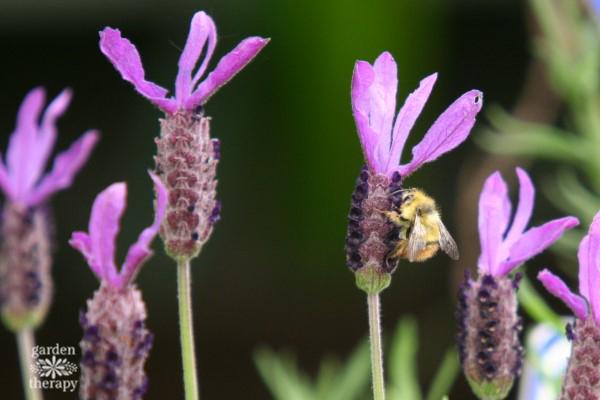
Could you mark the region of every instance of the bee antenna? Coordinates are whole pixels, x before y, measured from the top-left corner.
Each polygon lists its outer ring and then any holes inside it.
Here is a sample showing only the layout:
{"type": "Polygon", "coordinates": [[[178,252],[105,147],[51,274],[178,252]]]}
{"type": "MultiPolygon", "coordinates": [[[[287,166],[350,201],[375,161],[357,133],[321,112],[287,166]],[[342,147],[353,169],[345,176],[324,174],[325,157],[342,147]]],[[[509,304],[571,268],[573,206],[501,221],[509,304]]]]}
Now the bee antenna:
{"type": "Polygon", "coordinates": [[[400,193],[411,190],[413,189],[400,189],[395,191],[391,193],[390,192],[390,196],[395,194],[398,193],[400,193]]]}

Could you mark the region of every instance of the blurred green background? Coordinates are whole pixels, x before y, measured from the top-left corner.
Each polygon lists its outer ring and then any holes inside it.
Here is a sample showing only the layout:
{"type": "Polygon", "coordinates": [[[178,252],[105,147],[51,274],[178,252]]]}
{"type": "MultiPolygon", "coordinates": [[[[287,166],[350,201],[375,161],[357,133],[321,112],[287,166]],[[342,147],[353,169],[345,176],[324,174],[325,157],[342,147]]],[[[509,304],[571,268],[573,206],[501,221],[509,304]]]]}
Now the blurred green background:
{"type": "MultiPolygon", "coordinates": [[[[414,145],[443,110],[462,93],[475,88],[484,91],[486,105],[496,103],[510,109],[519,94],[530,58],[526,4],[517,0],[334,1],[257,0],[167,1],[5,0],[0,3],[1,88],[0,147],[4,153],[19,104],[27,91],[42,84],[51,98],[68,85],[76,94],[67,113],[59,122],[58,150],[64,149],[87,128],[98,128],[103,135],[98,147],[70,190],[59,193],[52,201],[56,228],[54,274],[56,293],[46,324],[37,332],[38,345],[76,346],[82,334],[76,317],[99,284],[79,254],[66,244],[72,230],[85,230],[94,196],[116,180],[129,182],[129,206],[124,217],[117,261],[121,262],[128,246],[152,220],[152,186],[145,170],[152,167],[160,112],[125,83],[98,49],[98,31],[107,26],[118,27],[139,49],[148,79],[172,90],[178,61],[194,11],[205,10],[217,23],[219,42],[211,66],[245,37],[257,35],[273,39],[254,61],[207,103],[206,114],[213,117],[212,134],[222,140],[218,195],[223,204],[222,218],[200,257],[193,262],[193,298],[201,392],[204,399],[266,399],[271,398],[253,365],[252,354],[259,345],[293,349],[305,370],[315,372],[322,356],[332,353],[345,358],[367,333],[366,300],[345,264],[344,242],[351,191],[363,161],[350,106],[350,82],[355,59],[373,61],[383,50],[389,50],[399,64],[399,103],[430,73],[439,72],[438,83],[408,142],[414,145]]],[[[390,334],[403,314],[416,315],[420,331],[419,374],[424,385],[428,383],[454,337],[453,302],[456,289],[448,257],[440,255],[422,265],[401,264],[382,298],[384,331],[390,334]]],[[[148,327],[157,335],[147,368],[151,384],[146,399],[182,399],[176,296],[176,269],[155,240],[156,256],[144,266],[137,280],[149,309],[148,327]]],[[[456,232],[462,221],[475,221],[476,207],[467,215],[456,215],[458,171],[469,160],[480,159],[485,155],[469,140],[458,149],[415,173],[405,184],[425,188],[441,205],[449,232],[456,232]]],[[[14,337],[0,328],[0,389],[3,399],[22,398],[14,337]]],[[[465,380],[460,377],[449,398],[472,398],[465,380]]],[[[49,389],[46,399],[76,398],[49,389]]],[[[478,237],[472,236],[458,246],[477,246],[478,237]]],[[[485,106],[474,131],[485,125],[485,106]]],[[[474,266],[474,258],[459,261],[461,267],[474,266]]]]}

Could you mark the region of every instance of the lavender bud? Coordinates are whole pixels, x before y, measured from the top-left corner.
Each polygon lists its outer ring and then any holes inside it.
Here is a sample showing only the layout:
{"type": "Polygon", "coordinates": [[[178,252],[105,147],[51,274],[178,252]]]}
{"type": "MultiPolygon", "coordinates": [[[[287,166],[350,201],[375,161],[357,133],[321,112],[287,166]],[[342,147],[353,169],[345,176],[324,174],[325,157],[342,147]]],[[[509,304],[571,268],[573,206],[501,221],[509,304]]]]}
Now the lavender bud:
{"type": "Polygon", "coordinates": [[[356,186],[353,192],[345,248],[347,255],[347,264],[355,274],[357,286],[368,293],[378,292],[386,288],[390,284],[391,275],[397,264],[397,260],[388,258],[389,254],[395,249],[399,236],[398,229],[385,216],[382,212],[391,210],[399,205],[392,193],[401,189],[401,179],[399,174],[395,173],[391,180],[384,175],[372,173],[364,166],[356,182],[356,186]]]}
{"type": "Polygon", "coordinates": [[[572,350],[562,388],[562,393],[558,400],[596,399],[600,398],[600,329],[597,325],[594,318],[590,317],[585,320],[577,319],[574,327],[568,325],[570,332],[571,330],[570,338],[572,345],[572,350]]]}
{"type": "Polygon", "coordinates": [[[160,229],[160,235],[164,242],[167,254],[174,258],[192,258],[198,255],[203,245],[207,241],[220,214],[220,204],[216,199],[216,169],[218,162],[220,145],[218,139],[210,139],[210,118],[191,113],[181,112],[174,115],[167,114],[166,118],[161,120],[161,137],[156,140],[158,151],[156,158],[156,173],[169,191],[167,212],[160,229]]]}
{"type": "Polygon", "coordinates": [[[475,282],[467,278],[460,286],[456,312],[458,324],[457,344],[462,368],[473,391],[480,399],[497,400],[505,398],[510,390],[516,377],[520,376],[524,350],[520,343],[519,335],[522,330],[522,324],[517,312],[516,288],[513,280],[508,277],[493,277],[489,275],[482,275],[475,282]]]}
{"type": "Polygon", "coordinates": [[[51,263],[51,250],[47,211],[41,207],[31,208],[7,201],[2,209],[2,222],[0,233],[2,240],[0,244],[0,305],[2,318],[6,326],[15,332],[25,328],[34,329],[42,323],[46,315],[51,302],[53,287],[50,271],[51,263]]]}
{"type": "Polygon", "coordinates": [[[116,290],[105,283],[95,293],[93,299],[87,302],[88,310],[84,318],[79,318],[85,335],[79,344],[82,350],[80,399],[85,400],[103,400],[114,399],[118,400],[141,399],[147,388],[147,379],[143,368],[152,344],[152,334],[145,328],[146,308],[139,290],[132,285],[127,286],[120,290],[116,290]]]}

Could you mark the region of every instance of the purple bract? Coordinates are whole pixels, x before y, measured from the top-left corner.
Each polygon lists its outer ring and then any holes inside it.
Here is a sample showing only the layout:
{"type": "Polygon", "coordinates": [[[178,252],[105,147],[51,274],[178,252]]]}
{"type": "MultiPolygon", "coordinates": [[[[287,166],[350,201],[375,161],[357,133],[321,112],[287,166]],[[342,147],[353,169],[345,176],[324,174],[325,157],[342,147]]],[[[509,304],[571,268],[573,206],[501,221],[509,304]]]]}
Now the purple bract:
{"type": "Polygon", "coordinates": [[[174,114],[180,110],[191,112],[198,106],[203,104],[223,85],[248,64],[270,40],[257,37],[245,38],[236,48],[222,58],[214,70],[200,83],[200,79],[204,73],[215,49],[217,38],[215,25],[212,19],[203,12],[197,12],[192,19],[189,35],[178,64],[178,72],[175,84],[175,97],[167,97],[168,90],[151,82],[145,80],[145,74],[137,48],[129,40],[122,38],[119,30],[107,27],[100,34],[100,48],[120,73],[124,79],[132,83],[137,91],[168,114],[174,114]],[[193,73],[201,54],[205,54],[203,60],[195,73],[193,73]]]}
{"type": "Polygon", "coordinates": [[[10,138],[5,165],[0,154],[0,188],[13,203],[34,207],[45,201],[54,193],[71,185],[73,178],[86,161],[99,136],[96,131],[88,131],[65,151],[57,155],[50,173],[42,175],[55,143],[57,134],[56,121],[65,111],[69,104],[71,97],[71,90],[65,90],[51,102],[44,112],[40,121],[40,115],[44,104],[45,96],[44,88],[35,88],[25,98],[19,110],[15,129],[10,138]]]}
{"type": "Polygon", "coordinates": [[[352,100],[353,112],[365,158],[370,171],[391,178],[394,172],[398,171],[403,178],[409,175],[425,163],[433,161],[443,154],[453,149],[465,140],[474,124],[476,116],[482,106],[482,93],[476,90],[472,90],[464,94],[441,114],[419,144],[413,148],[413,158],[408,164],[400,165],[400,158],[409,133],[427,100],[437,77],[436,73],[422,80],[418,89],[409,95],[394,121],[396,106],[397,78],[397,66],[390,53],[385,52],[380,55],[372,66],[367,61],[356,61],[352,83],[352,100]]]}

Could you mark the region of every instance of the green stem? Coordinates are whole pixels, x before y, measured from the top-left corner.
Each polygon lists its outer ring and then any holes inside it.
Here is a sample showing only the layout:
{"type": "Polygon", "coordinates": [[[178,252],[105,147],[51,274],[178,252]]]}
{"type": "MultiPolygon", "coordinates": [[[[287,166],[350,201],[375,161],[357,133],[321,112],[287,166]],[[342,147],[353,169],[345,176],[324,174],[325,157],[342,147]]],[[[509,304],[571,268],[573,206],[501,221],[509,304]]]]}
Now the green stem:
{"type": "Polygon", "coordinates": [[[190,277],[190,259],[178,260],[178,289],[179,311],[180,324],[181,344],[185,394],[185,400],[198,400],[199,396],[195,355],[192,316],[190,277]]]}
{"type": "Polygon", "coordinates": [[[370,333],[371,355],[372,373],[373,395],[374,400],[385,400],[385,395],[382,354],[380,319],[380,314],[379,293],[367,293],[368,301],[369,321],[370,333]]]}
{"type": "Polygon", "coordinates": [[[42,400],[42,394],[41,389],[37,389],[33,388],[29,381],[34,378],[29,368],[31,360],[31,352],[35,344],[33,332],[31,329],[22,329],[16,334],[20,363],[23,388],[26,400],[42,400]]]}

